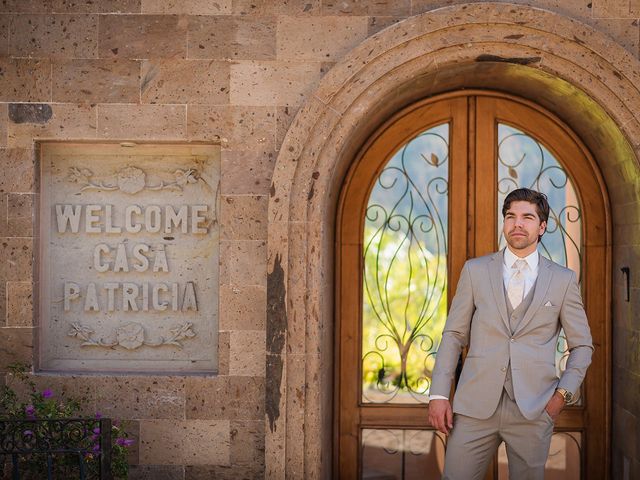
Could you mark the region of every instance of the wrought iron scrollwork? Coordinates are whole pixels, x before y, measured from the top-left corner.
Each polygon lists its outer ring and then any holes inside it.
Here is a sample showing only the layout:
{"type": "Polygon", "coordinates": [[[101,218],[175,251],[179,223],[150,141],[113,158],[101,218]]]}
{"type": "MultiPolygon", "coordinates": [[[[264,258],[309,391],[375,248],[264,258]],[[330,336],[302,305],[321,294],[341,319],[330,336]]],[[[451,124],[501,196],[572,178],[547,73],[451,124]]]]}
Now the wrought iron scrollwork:
{"type": "Polygon", "coordinates": [[[446,313],[447,199],[448,187],[448,125],[444,124],[422,133],[403,146],[388,162],[375,181],[366,211],[364,232],[363,313],[363,400],[367,402],[426,402],[437,342],[446,313]]]}
{"type": "Polygon", "coordinates": [[[111,479],[111,419],[84,419],[8,420],[0,419],[0,468],[9,458],[12,465],[13,475],[25,473],[38,474],[34,469],[35,463],[30,460],[38,456],[45,458],[45,466],[40,474],[45,476],[55,473],[62,475],[72,475],[76,478],[90,478],[111,479]]]}

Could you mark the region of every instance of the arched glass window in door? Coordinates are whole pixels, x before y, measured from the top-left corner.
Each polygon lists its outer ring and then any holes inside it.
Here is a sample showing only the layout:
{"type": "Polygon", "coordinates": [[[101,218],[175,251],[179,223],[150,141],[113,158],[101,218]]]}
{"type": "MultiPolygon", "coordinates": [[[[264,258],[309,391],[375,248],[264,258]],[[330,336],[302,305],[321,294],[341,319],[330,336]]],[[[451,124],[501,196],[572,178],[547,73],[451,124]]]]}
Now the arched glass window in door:
{"type": "MultiPolygon", "coordinates": [[[[582,227],[581,212],[573,182],[553,154],[541,143],[530,135],[511,126],[499,122],[498,127],[498,221],[498,233],[500,249],[507,245],[502,232],[503,218],[501,212],[502,205],[507,194],[515,189],[524,187],[543,192],[547,195],[550,206],[550,212],[546,231],[540,243],[539,252],[557,263],[575,271],[579,280],[581,276],[581,231],[582,227]]],[[[556,351],[556,365],[558,376],[564,371],[569,352],[564,332],[561,332],[556,351]]]]}
{"type": "Polygon", "coordinates": [[[439,341],[446,317],[447,299],[447,277],[449,124],[440,124],[421,133],[400,148],[385,165],[374,182],[365,212],[363,252],[362,359],[362,403],[428,403],[430,380],[439,341]]]}

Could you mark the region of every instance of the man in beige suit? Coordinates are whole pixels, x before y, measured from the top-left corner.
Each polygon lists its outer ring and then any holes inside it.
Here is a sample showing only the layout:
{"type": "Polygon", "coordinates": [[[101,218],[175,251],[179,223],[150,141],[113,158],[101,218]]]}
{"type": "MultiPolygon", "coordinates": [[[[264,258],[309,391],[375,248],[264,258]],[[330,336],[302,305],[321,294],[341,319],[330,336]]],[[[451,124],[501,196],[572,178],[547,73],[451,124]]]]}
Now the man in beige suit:
{"type": "Polygon", "coordinates": [[[437,354],[430,392],[429,417],[431,424],[448,437],[443,478],[451,480],[483,479],[490,460],[503,440],[506,445],[511,480],[542,479],[555,419],[566,404],[575,399],[590,363],[593,349],[590,332],[574,272],[555,263],[538,254],[537,245],[546,228],[549,208],[545,195],[529,189],[518,189],[507,195],[502,210],[507,248],[499,252],[467,261],[462,270],[437,354]],[[562,378],[556,376],[555,353],[561,327],[565,332],[570,352],[562,378]],[[457,387],[452,408],[448,399],[460,353],[468,345],[468,351],[457,387]]]}

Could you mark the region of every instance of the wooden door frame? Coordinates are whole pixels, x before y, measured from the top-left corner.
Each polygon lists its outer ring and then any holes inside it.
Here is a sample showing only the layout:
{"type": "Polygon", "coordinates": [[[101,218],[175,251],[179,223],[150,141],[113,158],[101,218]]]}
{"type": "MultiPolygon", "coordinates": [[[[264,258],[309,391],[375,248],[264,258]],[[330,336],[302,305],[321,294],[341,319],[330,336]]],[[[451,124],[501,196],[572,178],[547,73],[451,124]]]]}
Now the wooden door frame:
{"type": "MultiPolygon", "coordinates": [[[[596,325],[606,347],[600,357],[595,356],[591,368],[599,371],[605,383],[600,385],[585,384],[591,395],[599,396],[604,405],[602,422],[606,431],[602,442],[587,441],[583,458],[587,458],[589,451],[604,452],[603,470],[608,476],[610,462],[611,380],[611,221],[607,191],[601,175],[592,156],[574,132],[559,119],[536,104],[508,94],[482,90],[465,90],[436,96],[416,103],[394,115],[371,136],[357,155],[343,185],[338,205],[336,228],[335,328],[334,407],[334,477],[339,479],[345,452],[340,449],[341,422],[345,420],[339,407],[344,395],[360,395],[360,384],[350,394],[341,381],[341,348],[346,340],[358,347],[360,340],[359,334],[351,334],[341,340],[344,324],[342,320],[345,305],[361,307],[361,284],[346,297],[341,287],[344,268],[359,272],[361,268],[361,244],[363,213],[369,193],[378,172],[384,165],[389,155],[373,169],[369,166],[369,184],[354,185],[354,178],[362,167],[362,160],[382,135],[400,124],[395,148],[385,150],[392,152],[419,131],[432,126],[436,122],[418,123],[418,127],[402,129],[402,119],[428,112],[430,107],[444,101],[468,102],[468,120],[466,128],[470,138],[475,138],[475,129],[483,126],[475,124],[475,98],[489,98],[507,100],[535,112],[566,135],[582,153],[586,162],[563,165],[570,176],[580,181],[589,179],[597,185],[597,193],[586,192],[586,187],[576,188],[584,216],[583,233],[584,265],[588,257],[603,267],[607,289],[601,302],[593,301],[602,282],[590,281],[586,287],[587,308],[592,319],[596,303],[598,315],[603,321],[596,325]],[[358,190],[357,197],[365,199],[352,209],[345,208],[349,191],[358,190]],[[594,242],[584,233],[588,222],[599,230],[600,238],[594,242]],[[597,217],[604,225],[597,226],[590,218],[597,217]],[[343,225],[358,226],[346,232],[343,225]]],[[[465,210],[470,220],[472,231],[477,231],[472,221],[484,206],[478,204],[475,193],[486,181],[481,172],[476,171],[476,156],[483,155],[483,146],[467,142],[465,155],[469,158],[468,204],[454,206],[465,210]]],[[[487,244],[489,236],[495,239],[496,226],[491,221],[492,228],[481,229],[480,237],[471,237],[465,248],[467,255],[476,249],[476,245],[487,244]]],[[[464,259],[451,259],[449,289],[455,285],[464,259]]],[[[391,419],[385,416],[386,406],[379,409],[379,426],[391,426],[391,419]]],[[[463,221],[461,225],[450,222],[450,233],[453,227],[465,231],[467,226],[463,221]]],[[[357,450],[348,453],[358,456],[359,438],[350,440],[357,450]]],[[[452,129],[450,148],[455,148],[452,129]]],[[[531,131],[530,126],[524,126],[524,130],[531,131]]],[[[492,206],[495,210],[495,197],[492,206]]]]}

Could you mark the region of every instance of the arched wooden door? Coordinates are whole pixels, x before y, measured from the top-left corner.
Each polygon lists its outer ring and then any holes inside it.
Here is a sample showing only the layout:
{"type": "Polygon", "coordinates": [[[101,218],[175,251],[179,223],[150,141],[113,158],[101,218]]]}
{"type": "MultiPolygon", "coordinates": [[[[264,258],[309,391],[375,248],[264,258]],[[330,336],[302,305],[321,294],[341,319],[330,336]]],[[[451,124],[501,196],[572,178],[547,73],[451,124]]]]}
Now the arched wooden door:
{"type": "MultiPolygon", "coordinates": [[[[576,136],[560,121],[534,104],[505,95],[481,91],[448,94],[416,104],[391,119],[370,139],[350,171],[343,188],[337,222],[337,299],[334,477],[348,479],[439,479],[447,440],[427,423],[430,376],[446,314],[464,260],[503,248],[500,208],[506,193],[523,185],[547,193],[552,211],[540,249],[543,255],[578,272],[596,350],[577,405],[566,408],[557,421],[546,471],[546,479],[606,479],[609,471],[610,333],[610,230],[606,192],[592,157],[576,136]]],[[[506,457],[502,446],[487,476],[494,479],[507,479],[506,457]]],[[[561,336],[558,346],[557,369],[560,375],[568,352],[561,336]]]]}

